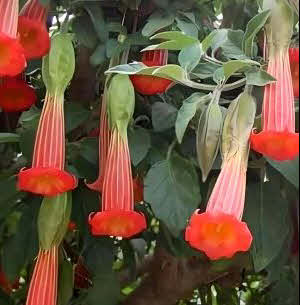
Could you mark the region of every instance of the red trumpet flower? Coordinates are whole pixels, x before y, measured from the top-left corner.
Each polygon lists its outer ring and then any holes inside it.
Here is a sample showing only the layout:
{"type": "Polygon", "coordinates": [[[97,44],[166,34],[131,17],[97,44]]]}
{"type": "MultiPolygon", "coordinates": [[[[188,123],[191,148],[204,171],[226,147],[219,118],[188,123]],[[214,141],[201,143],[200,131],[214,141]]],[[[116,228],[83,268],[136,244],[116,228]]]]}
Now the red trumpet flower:
{"type": "Polygon", "coordinates": [[[260,134],[253,133],[251,137],[252,148],[265,156],[277,161],[285,161],[292,160],[299,155],[299,142],[297,142],[299,135],[295,133],[295,109],[294,102],[293,83],[290,65],[289,54],[289,49],[286,43],[291,36],[293,31],[293,11],[286,3],[275,1],[272,5],[272,14],[270,20],[270,25],[267,30],[269,62],[268,69],[268,73],[274,76],[278,82],[267,85],[265,89],[262,118],[263,122],[263,130],[260,134]],[[282,31],[278,31],[278,23],[282,24],[282,31]]]}
{"type": "MultiPolygon", "coordinates": [[[[136,91],[144,95],[152,95],[164,93],[167,89],[173,82],[170,80],[154,76],[142,75],[131,75],[130,78],[136,91]]],[[[153,51],[145,51],[143,55],[142,61],[146,66],[150,67],[159,66],[163,66],[167,64],[168,60],[168,50],[155,50],[153,51]]]]}
{"type": "Polygon", "coordinates": [[[41,58],[49,52],[50,46],[50,39],[49,34],[46,27],[46,20],[48,13],[48,8],[42,5],[39,0],[28,0],[20,14],[18,25],[18,32],[20,41],[24,49],[26,58],[28,59],[41,58]]]}
{"type": "Polygon", "coordinates": [[[139,233],[146,228],[146,220],[143,214],[138,213],[134,211],[134,201],[133,182],[127,132],[128,124],[132,117],[134,109],[134,89],[127,75],[115,75],[111,81],[107,94],[107,103],[109,117],[107,123],[110,128],[109,133],[109,148],[104,170],[102,196],[102,212],[94,213],[90,215],[89,221],[91,228],[92,234],[99,236],[105,235],[118,237],[129,238],[139,233]]]}
{"type": "Polygon", "coordinates": [[[217,260],[223,258],[231,258],[236,253],[242,251],[248,251],[252,242],[252,235],[248,228],[246,223],[239,221],[241,220],[244,208],[246,181],[246,168],[242,165],[242,160],[240,156],[236,156],[225,162],[210,199],[205,213],[201,214],[197,210],[192,217],[189,225],[186,231],[186,240],[193,247],[204,252],[212,260],[217,260]]]}
{"type": "Polygon", "coordinates": [[[23,49],[21,45],[17,39],[17,28],[18,16],[19,0],[13,0],[9,1],[5,0],[0,0],[0,77],[7,76],[15,76],[19,74],[24,70],[26,66],[26,62],[23,49]]]}
{"type": "Polygon", "coordinates": [[[40,250],[31,281],[27,299],[26,305],[35,305],[39,304],[56,305],[57,303],[58,272],[58,247],[53,247],[50,251],[40,250]]]}
{"type": "Polygon", "coordinates": [[[18,188],[21,190],[46,196],[54,196],[74,189],[77,185],[77,181],[75,177],[64,171],[65,161],[65,137],[64,120],[63,97],[54,96],[54,97],[47,93],[46,98],[37,133],[34,151],[32,167],[31,169],[23,170],[18,174],[18,188]]]}
{"type": "Polygon", "coordinates": [[[0,85],[0,107],[6,112],[19,112],[24,111],[30,108],[36,102],[37,98],[34,89],[27,84],[24,80],[13,78],[5,78],[0,85]]]}
{"type": "Polygon", "coordinates": [[[297,48],[290,48],[289,50],[289,54],[291,69],[293,84],[294,94],[295,98],[299,98],[299,47],[297,48]]]}
{"type": "Polygon", "coordinates": [[[144,199],[144,194],[143,196],[144,191],[144,187],[142,179],[138,176],[133,179],[134,198],[134,202],[137,203],[139,203],[143,201],[144,199]]]}

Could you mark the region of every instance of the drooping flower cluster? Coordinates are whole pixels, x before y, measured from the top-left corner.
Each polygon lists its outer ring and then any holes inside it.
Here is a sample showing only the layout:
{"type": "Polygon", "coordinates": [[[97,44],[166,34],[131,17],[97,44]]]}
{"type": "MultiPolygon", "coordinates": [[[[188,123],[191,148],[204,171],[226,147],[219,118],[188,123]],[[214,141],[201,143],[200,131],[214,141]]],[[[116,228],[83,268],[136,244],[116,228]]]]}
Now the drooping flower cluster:
{"type": "MultiPolygon", "coordinates": [[[[172,83],[172,81],[167,79],[149,75],[131,75],[130,78],[136,91],[144,95],[152,95],[164,93],[167,89],[172,83]]],[[[156,50],[152,51],[145,51],[143,54],[142,61],[146,66],[151,67],[158,67],[166,65],[168,62],[168,50],[156,50]]]]}
{"type": "Polygon", "coordinates": [[[65,135],[64,112],[64,92],[69,82],[72,78],[75,68],[75,58],[73,46],[69,36],[66,34],[60,34],[53,37],[52,42],[53,46],[48,56],[44,58],[43,65],[43,78],[47,88],[47,92],[42,114],[40,120],[35,143],[32,166],[30,169],[22,170],[18,176],[18,188],[21,190],[45,196],[55,196],[74,189],[77,185],[77,179],[70,174],[64,171],[65,163],[65,135]],[[49,71],[49,67],[53,69],[51,74],[49,71]]]}
{"type": "Polygon", "coordinates": [[[241,221],[244,209],[246,184],[246,176],[248,160],[249,144],[250,133],[253,126],[255,115],[255,103],[250,95],[245,92],[235,101],[230,106],[224,125],[223,131],[222,148],[223,158],[222,169],[209,200],[207,207],[206,212],[202,214],[198,209],[192,217],[189,225],[186,230],[186,240],[193,247],[204,252],[211,260],[215,260],[223,258],[231,258],[236,253],[242,251],[248,251],[252,242],[252,236],[248,228],[247,224],[241,221]]]}
{"type": "Polygon", "coordinates": [[[146,221],[144,215],[134,211],[134,201],[133,182],[129,149],[128,145],[127,132],[128,125],[133,115],[135,101],[134,94],[134,89],[127,75],[115,75],[111,81],[109,86],[107,99],[108,105],[108,117],[110,131],[111,133],[108,153],[106,163],[104,170],[104,176],[102,192],[102,211],[90,215],[89,223],[93,234],[99,236],[105,235],[118,237],[129,238],[139,233],[146,228],[146,221]]]}
{"type": "Polygon", "coordinates": [[[273,1],[272,3],[268,1],[266,9],[272,9],[272,15],[269,23],[266,28],[268,43],[268,51],[269,57],[268,72],[276,78],[277,82],[266,86],[265,90],[262,116],[263,126],[262,132],[252,134],[251,139],[252,149],[276,161],[285,161],[292,160],[299,155],[299,134],[295,132],[295,113],[293,83],[290,65],[289,54],[289,45],[293,30],[293,10],[283,1],[273,1]]]}

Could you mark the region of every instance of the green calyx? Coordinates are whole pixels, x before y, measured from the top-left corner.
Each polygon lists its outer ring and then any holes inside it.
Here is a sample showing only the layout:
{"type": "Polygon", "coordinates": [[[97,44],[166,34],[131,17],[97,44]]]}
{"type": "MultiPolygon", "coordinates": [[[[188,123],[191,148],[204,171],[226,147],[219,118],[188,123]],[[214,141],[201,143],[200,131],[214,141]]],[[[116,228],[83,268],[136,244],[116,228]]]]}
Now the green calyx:
{"type": "Polygon", "coordinates": [[[38,219],[38,231],[39,235],[40,247],[44,250],[48,250],[55,246],[59,246],[63,239],[67,231],[68,225],[70,220],[72,205],[72,198],[71,193],[64,193],[64,194],[49,198],[45,197],[42,203],[39,214],[38,219]]]}
{"type": "Polygon", "coordinates": [[[256,111],[256,104],[254,98],[245,90],[235,101],[231,103],[226,116],[223,128],[222,139],[222,154],[224,159],[232,157],[237,154],[241,154],[246,162],[247,161],[249,152],[249,139],[254,123],[256,111]]]}
{"type": "Polygon", "coordinates": [[[116,74],[111,80],[109,84],[108,91],[108,115],[111,129],[117,128],[119,132],[124,139],[127,137],[127,129],[134,112],[135,102],[135,93],[134,88],[132,84],[128,75],[116,74]]]}
{"type": "Polygon", "coordinates": [[[51,47],[50,51],[48,55],[44,57],[43,62],[42,71],[43,79],[48,91],[53,95],[57,94],[59,95],[63,95],[69,83],[73,77],[75,69],[75,55],[74,48],[72,42],[72,35],[65,33],[59,33],[52,37],[51,42],[51,47]]]}
{"type": "Polygon", "coordinates": [[[287,0],[264,0],[263,7],[264,10],[271,10],[271,15],[267,24],[266,23],[266,27],[267,38],[269,46],[271,53],[279,51],[285,48],[289,47],[291,39],[293,34],[294,18],[294,12],[291,6],[287,4],[287,0]]]}

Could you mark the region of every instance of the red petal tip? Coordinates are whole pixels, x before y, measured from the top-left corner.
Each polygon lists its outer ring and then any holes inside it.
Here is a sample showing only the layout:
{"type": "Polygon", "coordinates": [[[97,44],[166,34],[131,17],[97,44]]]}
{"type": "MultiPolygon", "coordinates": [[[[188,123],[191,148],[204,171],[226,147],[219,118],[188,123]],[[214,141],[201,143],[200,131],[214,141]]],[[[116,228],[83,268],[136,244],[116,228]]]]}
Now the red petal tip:
{"type": "Polygon", "coordinates": [[[19,16],[18,28],[19,40],[24,49],[25,55],[27,59],[40,58],[44,56],[49,52],[50,46],[50,38],[46,26],[42,23],[24,16],[19,16]]]}
{"type": "Polygon", "coordinates": [[[90,214],[89,223],[91,227],[92,234],[96,236],[112,236],[117,237],[130,238],[135,235],[141,232],[147,228],[146,220],[143,214],[132,211],[114,210],[110,210],[112,211],[107,211],[90,214]]]}
{"type": "Polygon", "coordinates": [[[299,134],[295,133],[283,132],[276,132],[264,131],[257,134],[252,132],[251,139],[251,145],[252,149],[262,154],[267,157],[280,162],[292,160],[296,158],[299,154],[299,134]]]}
{"type": "Polygon", "coordinates": [[[68,173],[64,171],[58,169],[52,168],[33,168],[21,171],[18,176],[18,190],[30,192],[36,194],[47,196],[55,196],[71,190],[75,189],[77,185],[77,181],[75,177],[68,173]]]}
{"type": "Polygon", "coordinates": [[[212,260],[216,260],[224,258],[231,258],[238,252],[245,252],[249,250],[252,242],[252,236],[246,223],[240,221],[236,218],[234,216],[222,213],[214,214],[208,212],[200,214],[197,211],[192,217],[189,225],[186,230],[186,241],[194,248],[204,252],[212,260]]]}
{"type": "Polygon", "coordinates": [[[13,77],[21,73],[26,67],[26,60],[24,55],[24,51],[21,45],[17,39],[14,39],[0,32],[0,77],[9,76],[13,77]]]}
{"type": "Polygon", "coordinates": [[[36,103],[37,98],[34,89],[27,84],[23,80],[19,79],[5,79],[0,86],[0,107],[6,112],[19,112],[27,110],[34,104],[36,103]]]}

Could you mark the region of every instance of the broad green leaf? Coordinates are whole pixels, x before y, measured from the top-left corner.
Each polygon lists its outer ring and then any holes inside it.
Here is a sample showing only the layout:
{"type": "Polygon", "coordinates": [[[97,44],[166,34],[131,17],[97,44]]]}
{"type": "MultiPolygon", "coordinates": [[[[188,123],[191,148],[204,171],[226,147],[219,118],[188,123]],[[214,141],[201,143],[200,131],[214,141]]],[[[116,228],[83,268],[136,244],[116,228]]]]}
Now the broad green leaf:
{"type": "Polygon", "coordinates": [[[20,135],[12,133],[0,133],[0,144],[3,143],[18,143],[20,140],[20,135]]]}
{"type": "Polygon", "coordinates": [[[73,267],[72,263],[66,260],[62,260],[64,261],[60,263],[59,267],[59,271],[58,292],[58,305],[68,305],[71,298],[72,298],[73,294],[74,274],[73,267]]]}
{"type": "Polygon", "coordinates": [[[212,78],[215,71],[221,67],[221,65],[219,64],[214,63],[210,62],[202,62],[196,66],[192,72],[192,75],[194,75],[199,78],[202,79],[212,78]]]}
{"type": "Polygon", "coordinates": [[[203,54],[202,45],[201,47],[200,41],[196,43],[183,49],[180,53],[178,59],[181,66],[183,68],[188,72],[192,72],[194,69],[199,63],[203,54]]]}
{"type": "Polygon", "coordinates": [[[144,191],[145,201],[150,203],[153,210],[157,218],[163,221],[174,236],[178,236],[185,227],[189,218],[198,206],[201,200],[198,177],[193,165],[187,160],[174,153],[169,160],[162,161],[155,164],[148,173],[145,180],[145,189],[144,191]]]}
{"type": "Polygon", "coordinates": [[[192,37],[198,38],[199,31],[197,27],[194,23],[188,22],[184,20],[181,18],[176,17],[175,19],[177,23],[177,27],[185,34],[192,37]]]}
{"type": "Polygon", "coordinates": [[[138,127],[139,128],[129,129],[128,136],[128,140],[131,158],[131,161],[134,166],[136,166],[145,158],[149,151],[151,147],[151,138],[149,132],[145,129],[138,127]]]}
{"type": "Polygon", "coordinates": [[[174,15],[170,13],[162,11],[156,11],[155,13],[148,18],[147,22],[142,31],[143,36],[151,36],[160,30],[168,27],[174,23],[175,19],[174,15]]]}
{"type": "Polygon", "coordinates": [[[178,113],[175,126],[177,138],[179,142],[180,143],[181,143],[188,125],[191,120],[195,115],[200,103],[201,104],[204,103],[209,100],[210,96],[210,93],[209,95],[205,95],[202,93],[194,93],[188,98],[184,101],[183,100],[183,104],[179,110],[178,113]]]}
{"type": "Polygon", "coordinates": [[[100,43],[102,44],[99,44],[93,53],[90,58],[90,61],[91,65],[96,67],[97,66],[101,64],[107,60],[106,53],[106,44],[100,43]]]}
{"type": "Polygon", "coordinates": [[[247,188],[245,218],[253,235],[253,244],[251,252],[256,272],[259,272],[266,268],[278,255],[289,232],[289,227],[287,218],[288,214],[288,202],[281,196],[280,185],[280,176],[273,171],[269,170],[269,181],[260,183],[249,183],[247,188]]]}
{"type": "Polygon", "coordinates": [[[299,189],[299,157],[292,161],[282,162],[276,162],[270,159],[267,159],[268,163],[277,170],[291,183],[298,189],[299,189]]]}
{"type": "Polygon", "coordinates": [[[254,50],[254,40],[256,36],[264,26],[271,14],[271,10],[267,10],[260,13],[251,19],[247,26],[247,27],[243,42],[243,49],[246,55],[252,58],[254,55],[255,57],[254,50]]]}
{"type": "Polygon", "coordinates": [[[76,103],[67,102],[64,106],[65,108],[65,123],[66,133],[68,133],[79,127],[83,124],[89,119],[90,115],[90,111],[84,108],[80,105],[76,103]]]}
{"type": "Polygon", "coordinates": [[[163,66],[154,70],[152,74],[152,75],[160,77],[164,77],[178,82],[182,82],[186,80],[187,80],[187,75],[186,71],[179,66],[177,65],[166,65],[164,66],[163,66]]]}
{"type": "Polygon", "coordinates": [[[248,85],[259,86],[265,86],[271,83],[277,82],[276,81],[276,79],[271,75],[265,71],[264,70],[255,68],[253,70],[245,72],[245,74],[247,79],[247,83],[248,85]]]}
{"type": "Polygon", "coordinates": [[[167,103],[156,102],[152,107],[152,121],[154,129],[154,131],[160,132],[165,131],[173,127],[174,127],[176,120],[178,110],[173,106],[167,103]]]}
{"type": "Polygon", "coordinates": [[[64,193],[64,194],[49,198],[45,197],[42,203],[39,214],[38,219],[38,229],[39,235],[40,245],[42,249],[48,250],[54,246],[58,246],[62,241],[67,230],[68,224],[69,224],[72,206],[72,200],[71,193],[64,193]]]}
{"type": "Polygon", "coordinates": [[[198,160],[202,173],[202,177],[204,182],[205,182],[212,168],[217,156],[220,147],[221,135],[223,123],[223,115],[219,103],[221,93],[218,89],[214,94],[212,100],[206,110],[202,114],[199,121],[197,133],[197,152],[198,160]]]}

